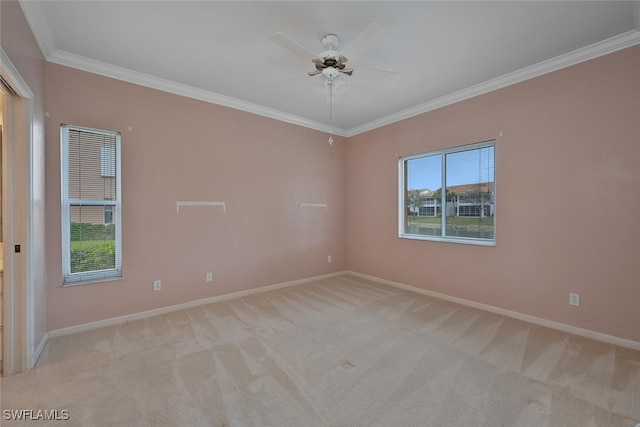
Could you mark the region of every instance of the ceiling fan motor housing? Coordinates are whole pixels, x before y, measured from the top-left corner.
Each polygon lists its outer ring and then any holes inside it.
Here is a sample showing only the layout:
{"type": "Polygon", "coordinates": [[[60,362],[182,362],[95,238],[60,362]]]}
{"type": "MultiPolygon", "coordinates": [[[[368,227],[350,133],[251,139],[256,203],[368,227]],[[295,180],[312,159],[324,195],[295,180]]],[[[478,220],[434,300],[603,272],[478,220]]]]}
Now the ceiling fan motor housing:
{"type": "MultiPolygon", "coordinates": [[[[321,58],[325,61],[330,60],[339,61],[341,56],[339,52],[334,50],[327,50],[320,52],[319,57],[321,58]]],[[[344,63],[345,61],[346,63],[346,59],[347,58],[341,57],[345,59],[344,63]]]]}
{"type": "MultiPolygon", "coordinates": [[[[340,41],[339,37],[334,34],[328,34],[322,37],[321,42],[325,50],[321,52],[318,56],[325,61],[330,60],[340,61],[340,53],[336,50],[340,41]]],[[[329,66],[333,66],[333,64],[326,64],[329,66]]]]}
{"type": "Polygon", "coordinates": [[[336,50],[340,40],[338,36],[334,34],[327,34],[321,38],[321,42],[325,50],[319,53],[312,61],[315,65],[316,71],[306,73],[310,76],[314,76],[320,74],[324,75],[330,82],[341,73],[351,76],[354,70],[350,69],[346,69],[345,65],[348,60],[345,56],[341,55],[339,51],[336,50]]]}

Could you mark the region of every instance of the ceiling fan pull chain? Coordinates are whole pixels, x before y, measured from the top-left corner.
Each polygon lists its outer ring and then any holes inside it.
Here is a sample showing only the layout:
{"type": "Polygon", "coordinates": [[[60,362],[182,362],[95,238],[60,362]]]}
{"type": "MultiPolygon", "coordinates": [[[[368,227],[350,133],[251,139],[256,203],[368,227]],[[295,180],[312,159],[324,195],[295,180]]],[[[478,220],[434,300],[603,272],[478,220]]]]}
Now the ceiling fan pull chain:
{"type": "Polygon", "coordinates": [[[333,144],[332,131],[332,82],[331,78],[328,82],[329,92],[329,102],[330,106],[329,111],[329,122],[330,126],[329,133],[329,137],[328,141],[331,146],[333,144]]]}

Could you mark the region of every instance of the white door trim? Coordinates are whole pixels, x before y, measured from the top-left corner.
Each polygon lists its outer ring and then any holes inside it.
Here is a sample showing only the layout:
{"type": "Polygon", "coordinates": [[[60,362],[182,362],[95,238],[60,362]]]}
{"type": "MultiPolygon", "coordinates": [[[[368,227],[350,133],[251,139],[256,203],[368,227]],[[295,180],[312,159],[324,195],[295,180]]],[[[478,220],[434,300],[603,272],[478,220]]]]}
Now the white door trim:
{"type": "Polygon", "coordinates": [[[34,106],[33,93],[2,48],[0,46],[0,75],[16,94],[6,93],[4,99],[3,154],[2,158],[4,179],[2,183],[3,205],[3,237],[4,243],[3,306],[3,371],[5,376],[31,369],[36,361],[35,347],[34,302],[34,285],[31,272],[33,243],[33,216],[31,211],[33,196],[32,182],[31,178],[33,161],[32,156],[33,139],[32,130],[34,106]],[[21,253],[14,253],[14,245],[21,245],[21,253]]]}

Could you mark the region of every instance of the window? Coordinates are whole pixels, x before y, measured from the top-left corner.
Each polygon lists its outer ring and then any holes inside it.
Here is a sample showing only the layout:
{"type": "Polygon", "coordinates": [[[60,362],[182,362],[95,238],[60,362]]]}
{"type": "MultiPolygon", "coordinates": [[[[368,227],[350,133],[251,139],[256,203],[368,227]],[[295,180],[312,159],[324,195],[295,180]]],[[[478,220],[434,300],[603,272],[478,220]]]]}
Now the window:
{"type": "Polygon", "coordinates": [[[481,143],[434,152],[400,158],[399,165],[400,198],[399,203],[399,237],[406,238],[488,245],[495,245],[495,140],[481,143]]]}
{"type": "Polygon", "coordinates": [[[62,239],[64,284],[68,285],[121,278],[121,231],[120,134],[115,132],[63,125],[61,130],[62,222],[62,239]]]}

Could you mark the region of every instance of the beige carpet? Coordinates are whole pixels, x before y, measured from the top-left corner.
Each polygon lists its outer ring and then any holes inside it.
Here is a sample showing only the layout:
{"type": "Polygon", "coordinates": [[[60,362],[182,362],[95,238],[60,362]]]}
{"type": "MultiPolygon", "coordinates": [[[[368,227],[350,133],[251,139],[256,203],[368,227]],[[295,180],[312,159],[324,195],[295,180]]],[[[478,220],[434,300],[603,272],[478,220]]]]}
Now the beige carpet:
{"type": "MultiPolygon", "coordinates": [[[[51,423],[55,425],[108,426],[504,426],[608,426],[635,427],[640,421],[640,352],[609,345],[389,287],[345,276],[217,303],[98,330],[50,340],[35,370],[1,380],[2,415],[6,409],[68,409],[70,420],[51,423]]],[[[2,419],[2,425],[49,425],[45,421],[11,422],[2,419]]]]}

